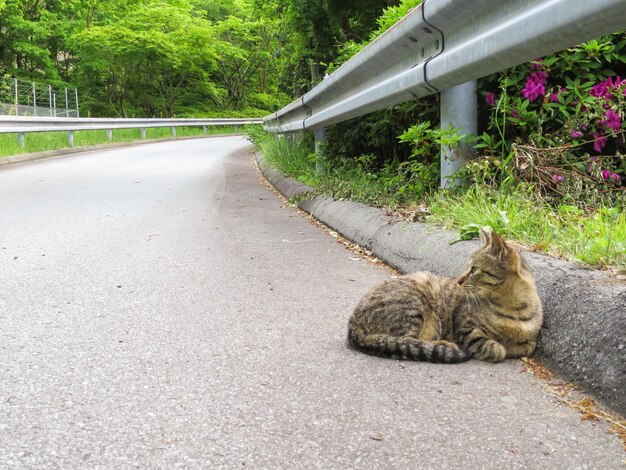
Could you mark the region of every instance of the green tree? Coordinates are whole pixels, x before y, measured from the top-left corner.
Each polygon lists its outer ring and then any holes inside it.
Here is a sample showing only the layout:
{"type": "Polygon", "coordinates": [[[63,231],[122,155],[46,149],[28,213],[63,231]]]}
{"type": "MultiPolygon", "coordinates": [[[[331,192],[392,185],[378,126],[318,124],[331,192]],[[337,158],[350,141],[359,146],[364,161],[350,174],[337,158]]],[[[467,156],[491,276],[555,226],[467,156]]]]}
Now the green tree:
{"type": "Polygon", "coordinates": [[[193,11],[199,16],[215,24],[215,23],[226,20],[228,17],[233,16],[240,18],[245,18],[250,8],[245,0],[192,0],[193,11]]]}
{"type": "Polygon", "coordinates": [[[48,77],[54,80],[59,78],[48,44],[48,32],[46,25],[48,19],[45,5],[37,1],[17,0],[7,0],[0,14],[0,60],[8,73],[20,77],[33,78],[48,77]]]}
{"type": "Polygon", "coordinates": [[[377,20],[384,8],[398,4],[397,0],[254,0],[254,10],[266,18],[280,18],[280,27],[276,34],[279,38],[277,50],[273,53],[280,58],[281,68],[281,89],[292,96],[300,96],[322,79],[328,65],[335,60],[344,43],[349,40],[360,41],[368,36],[377,27],[377,20]]]}
{"type": "Polygon", "coordinates": [[[246,92],[253,82],[259,85],[261,94],[265,91],[266,83],[262,76],[260,80],[257,72],[270,60],[268,49],[271,38],[267,23],[263,21],[246,21],[242,19],[232,16],[216,24],[215,31],[220,41],[216,46],[218,57],[218,62],[217,70],[214,75],[216,79],[226,91],[228,104],[237,109],[241,108],[244,102],[246,92]]]}
{"type": "Polygon", "coordinates": [[[231,111],[251,115],[263,115],[288,101],[278,90],[279,78],[286,62],[279,52],[281,37],[276,34],[281,19],[272,14],[264,15],[252,6],[253,0],[0,0],[0,72],[19,78],[78,87],[84,114],[98,116],[179,116],[227,114],[231,111]]]}
{"type": "Polygon", "coordinates": [[[90,106],[99,107],[98,112],[123,116],[140,114],[150,116],[171,116],[176,114],[178,100],[191,89],[204,98],[209,93],[214,100],[219,100],[219,93],[214,87],[206,85],[210,72],[216,68],[216,55],[210,25],[207,21],[191,17],[186,8],[163,4],[150,4],[137,10],[118,23],[104,26],[94,26],[75,35],[75,51],[79,59],[75,76],[76,82],[82,89],[89,90],[88,98],[90,106]]]}

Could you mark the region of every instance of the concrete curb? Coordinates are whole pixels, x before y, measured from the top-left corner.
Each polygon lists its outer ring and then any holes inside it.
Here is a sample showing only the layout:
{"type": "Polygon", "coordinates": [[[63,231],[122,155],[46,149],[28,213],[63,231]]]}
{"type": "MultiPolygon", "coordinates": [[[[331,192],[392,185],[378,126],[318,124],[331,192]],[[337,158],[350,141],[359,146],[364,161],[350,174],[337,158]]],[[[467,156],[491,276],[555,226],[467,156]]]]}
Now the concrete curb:
{"type": "Polygon", "coordinates": [[[46,158],[60,157],[89,152],[124,147],[131,147],[139,145],[177,140],[186,140],[203,138],[220,137],[235,135],[242,135],[240,134],[215,134],[213,135],[189,136],[170,138],[148,139],[144,140],[121,142],[101,144],[90,146],[69,148],[32,153],[13,155],[15,156],[0,157],[0,167],[20,163],[28,162],[46,158]]]}
{"type": "MultiPolygon", "coordinates": [[[[537,355],[544,363],[567,379],[579,385],[595,395],[609,407],[626,416],[626,282],[618,280],[607,273],[588,269],[527,251],[525,257],[533,269],[544,307],[545,317],[537,355]]],[[[302,199],[302,194],[314,190],[281,174],[267,164],[262,155],[257,154],[257,161],[262,172],[269,182],[288,198],[300,195],[298,206],[305,211],[403,273],[424,270],[441,275],[459,275],[469,255],[480,245],[477,240],[449,245],[457,237],[455,233],[422,223],[392,223],[383,211],[358,203],[317,196],[302,199]]]]}

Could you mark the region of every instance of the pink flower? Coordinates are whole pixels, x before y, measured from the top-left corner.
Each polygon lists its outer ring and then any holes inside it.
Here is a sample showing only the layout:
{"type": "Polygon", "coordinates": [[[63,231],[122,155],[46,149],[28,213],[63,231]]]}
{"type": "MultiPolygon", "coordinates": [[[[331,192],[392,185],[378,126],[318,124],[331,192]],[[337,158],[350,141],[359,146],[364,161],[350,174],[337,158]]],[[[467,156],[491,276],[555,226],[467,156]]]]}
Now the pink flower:
{"type": "Polygon", "coordinates": [[[543,96],[545,96],[545,87],[543,84],[535,82],[530,79],[529,78],[521,92],[524,97],[525,98],[531,101],[534,101],[543,96]]]}
{"type": "Polygon", "coordinates": [[[596,152],[600,153],[606,144],[608,139],[605,135],[596,133],[595,135],[594,133],[594,142],[593,147],[596,152]]]}
{"type": "Polygon", "coordinates": [[[557,174],[559,173],[555,173],[552,175],[552,179],[557,182],[560,182],[564,180],[564,176],[557,174]]]}
{"type": "Polygon", "coordinates": [[[620,89],[618,88],[624,87],[622,90],[623,94],[626,95],[626,87],[623,85],[626,85],[626,79],[623,80],[620,76],[616,76],[615,79],[613,86],[615,90],[620,89]]]}
{"type": "Polygon", "coordinates": [[[593,96],[606,99],[610,99],[612,97],[611,90],[613,86],[613,82],[611,76],[605,80],[593,86],[589,93],[593,96]]]}
{"type": "Polygon", "coordinates": [[[605,180],[611,180],[616,183],[618,183],[622,180],[620,175],[616,173],[612,173],[610,170],[606,169],[601,171],[601,177],[605,180]]]}
{"type": "Polygon", "coordinates": [[[591,163],[588,165],[587,170],[589,173],[593,173],[595,163],[598,162],[599,159],[596,157],[590,157],[590,159],[589,159],[591,163]]]}
{"type": "Polygon", "coordinates": [[[521,91],[522,95],[527,99],[534,101],[541,97],[545,96],[546,92],[545,85],[549,76],[548,72],[541,70],[534,70],[530,75],[524,87],[521,91]]]}
{"type": "Polygon", "coordinates": [[[570,130],[570,134],[572,138],[577,139],[583,136],[584,135],[583,132],[582,132],[578,130],[570,130]]]}
{"type": "MultiPolygon", "coordinates": [[[[626,80],[622,80],[621,76],[616,76],[614,80],[610,77],[601,82],[600,82],[593,86],[589,93],[593,96],[606,99],[611,99],[613,96],[612,92],[625,84],[626,80]]],[[[626,88],[624,88],[623,92],[626,96],[626,88]]]]}
{"type": "Polygon", "coordinates": [[[537,83],[541,83],[541,84],[545,85],[549,77],[549,73],[547,71],[543,70],[537,70],[530,74],[530,79],[537,83]]]}
{"type": "Polygon", "coordinates": [[[608,128],[616,132],[620,130],[622,122],[619,114],[610,109],[605,113],[604,119],[600,121],[599,125],[604,128],[608,128]]]}
{"type": "Polygon", "coordinates": [[[485,98],[485,102],[490,106],[494,106],[496,103],[495,93],[490,91],[486,93],[485,98]]]}
{"type": "Polygon", "coordinates": [[[567,88],[566,87],[562,87],[556,92],[551,93],[549,97],[549,101],[552,102],[557,102],[560,100],[558,99],[560,94],[567,92],[567,88]]]}

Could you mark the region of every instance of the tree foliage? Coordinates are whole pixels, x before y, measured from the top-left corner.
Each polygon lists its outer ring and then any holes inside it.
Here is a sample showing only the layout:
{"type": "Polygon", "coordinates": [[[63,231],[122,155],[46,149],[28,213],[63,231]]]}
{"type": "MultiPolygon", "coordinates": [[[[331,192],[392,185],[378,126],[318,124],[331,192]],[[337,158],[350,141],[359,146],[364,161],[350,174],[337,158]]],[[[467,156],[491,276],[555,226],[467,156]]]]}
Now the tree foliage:
{"type": "Polygon", "coordinates": [[[290,96],[302,95],[323,78],[330,63],[334,61],[345,43],[351,41],[361,41],[369,36],[377,26],[377,20],[385,8],[398,4],[398,0],[253,0],[256,12],[266,18],[279,18],[277,33],[279,39],[279,47],[273,52],[280,63],[280,88],[290,96]]]}
{"type": "Polygon", "coordinates": [[[278,90],[278,75],[271,51],[278,47],[278,36],[274,33],[278,19],[255,15],[249,0],[0,0],[0,73],[23,79],[78,87],[84,115],[102,116],[189,116],[242,114],[262,116],[288,100],[278,90]]]}
{"type": "Polygon", "coordinates": [[[83,116],[141,116],[264,115],[277,109],[308,90],[322,78],[332,63],[338,63],[338,55],[347,48],[368,38],[378,26],[378,19],[383,11],[398,4],[398,0],[51,0],[0,0],[0,72],[25,80],[41,81],[58,86],[78,86],[83,116]]]}

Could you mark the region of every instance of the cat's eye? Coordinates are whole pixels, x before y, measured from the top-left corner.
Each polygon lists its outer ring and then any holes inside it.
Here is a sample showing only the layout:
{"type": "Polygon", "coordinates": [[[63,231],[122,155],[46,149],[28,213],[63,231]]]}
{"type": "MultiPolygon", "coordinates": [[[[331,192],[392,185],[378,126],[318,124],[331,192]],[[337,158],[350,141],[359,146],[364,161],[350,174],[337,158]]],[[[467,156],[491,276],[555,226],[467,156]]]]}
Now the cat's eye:
{"type": "Polygon", "coordinates": [[[484,283],[489,285],[496,286],[500,285],[504,283],[504,279],[493,273],[492,272],[482,271],[484,275],[483,281],[484,283]]]}

